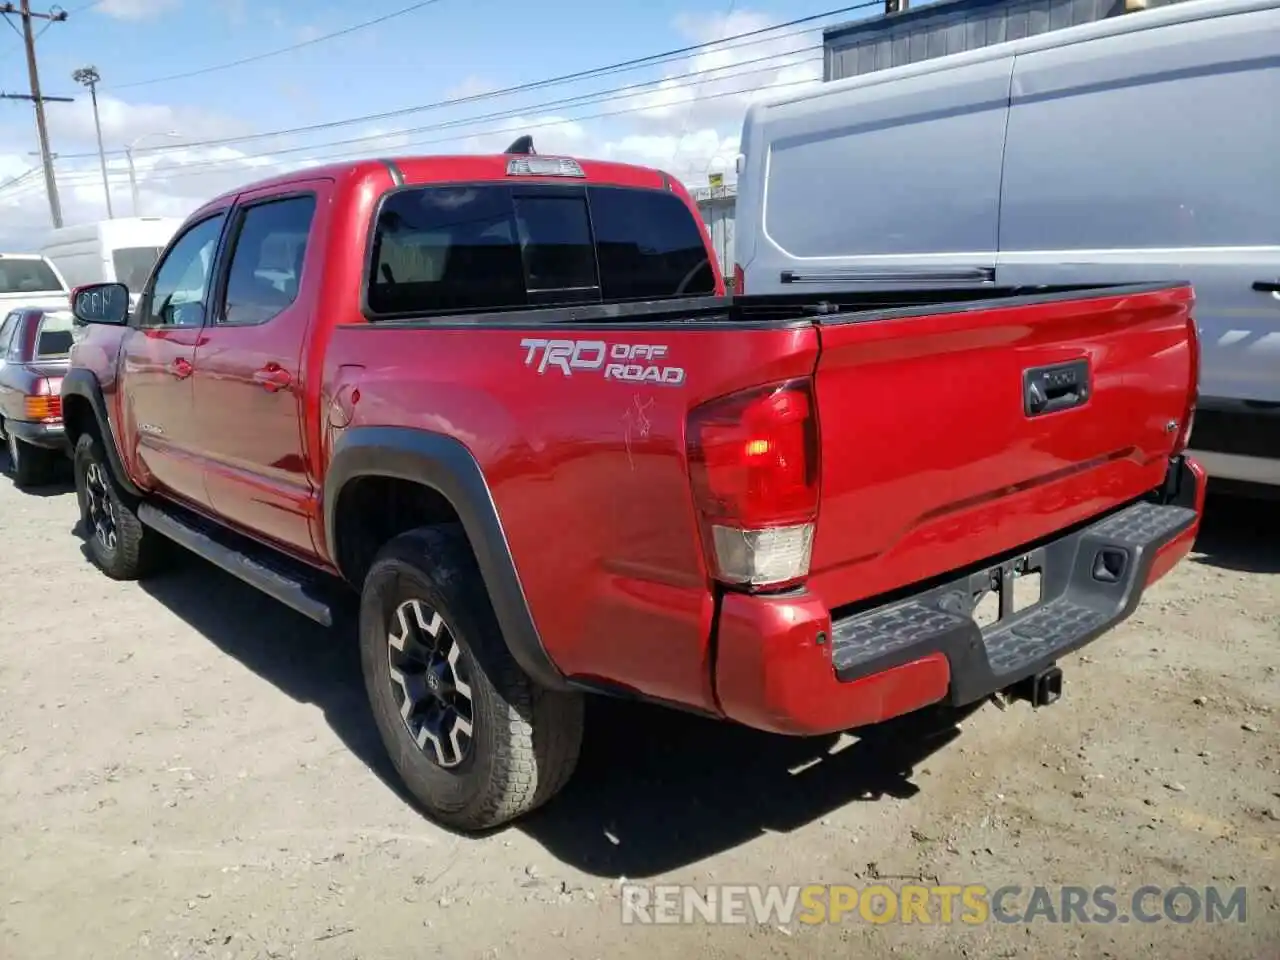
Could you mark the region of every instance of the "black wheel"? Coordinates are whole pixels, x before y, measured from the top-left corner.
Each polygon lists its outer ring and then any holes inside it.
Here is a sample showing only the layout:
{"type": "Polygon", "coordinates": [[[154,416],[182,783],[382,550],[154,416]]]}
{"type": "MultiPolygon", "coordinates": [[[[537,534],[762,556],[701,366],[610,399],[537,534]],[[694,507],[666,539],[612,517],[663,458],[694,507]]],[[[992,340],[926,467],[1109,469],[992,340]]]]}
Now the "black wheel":
{"type": "Polygon", "coordinates": [[[26,443],[10,432],[7,437],[7,445],[10,471],[16,486],[22,489],[47,482],[52,465],[49,451],[26,443]]]}
{"type": "Polygon", "coordinates": [[[145,527],[139,520],[132,504],[126,501],[118,488],[99,439],[87,433],[79,437],[74,450],[73,465],[76,491],[84,530],[92,557],[99,568],[110,577],[117,580],[137,580],[149,572],[159,546],[156,534],[145,527]]]}
{"type": "Polygon", "coordinates": [[[536,684],[520,669],[505,645],[471,550],[459,525],[443,525],[404,533],[384,546],[364,582],[360,614],[360,642],[364,679],[379,731],[397,772],[431,817],[454,828],[471,832],[497,826],[544,804],[567,783],[576,765],[582,740],[583,696],[547,690],[536,684]]]}

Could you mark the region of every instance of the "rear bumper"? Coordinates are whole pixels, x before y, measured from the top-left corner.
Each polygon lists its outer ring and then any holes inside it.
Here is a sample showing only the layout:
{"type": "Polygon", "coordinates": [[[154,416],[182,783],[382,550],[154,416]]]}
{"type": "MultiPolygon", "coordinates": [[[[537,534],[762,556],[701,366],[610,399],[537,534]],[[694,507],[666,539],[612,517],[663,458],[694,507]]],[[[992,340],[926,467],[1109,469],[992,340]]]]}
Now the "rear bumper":
{"type": "Polygon", "coordinates": [[[31,445],[69,453],[69,448],[63,423],[43,423],[23,421],[6,421],[4,428],[6,432],[31,445]]]}
{"type": "Polygon", "coordinates": [[[872,608],[832,614],[818,598],[804,593],[780,598],[727,594],[721,606],[715,674],[717,695],[726,717],[753,727],[788,734],[823,734],[880,722],[935,703],[968,704],[1012,686],[1107,632],[1134,612],[1146,587],[1165,575],[1193,546],[1203,509],[1206,474],[1194,459],[1176,458],[1160,495],[1131,505],[1058,538],[872,608]],[[973,598],[995,578],[1010,589],[1015,566],[1041,571],[1041,602],[982,631],[972,617],[973,598]]]}

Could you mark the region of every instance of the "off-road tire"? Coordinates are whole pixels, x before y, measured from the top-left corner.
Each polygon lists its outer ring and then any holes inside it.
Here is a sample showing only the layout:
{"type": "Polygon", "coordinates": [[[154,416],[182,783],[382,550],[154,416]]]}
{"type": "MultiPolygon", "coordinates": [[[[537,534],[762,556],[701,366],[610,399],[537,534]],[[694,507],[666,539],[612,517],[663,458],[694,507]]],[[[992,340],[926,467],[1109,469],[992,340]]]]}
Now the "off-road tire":
{"type": "Polygon", "coordinates": [[[393,764],[408,789],[433,819],[460,831],[472,832],[497,827],[546,803],[568,782],[577,764],[583,733],[583,695],[544,689],[525,674],[507,649],[470,546],[459,524],[448,524],[417,529],[396,537],[381,550],[364,581],[361,600],[359,632],[363,673],[376,724],[393,764]],[[415,599],[441,617],[468,675],[474,730],[466,759],[453,768],[438,764],[418,745],[399,709],[390,658],[392,619],[402,604],[415,599]]]}
{"type": "Polygon", "coordinates": [[[52,457],[49,451],[26,443],[13,434],[7,434],[7,454],[9,462],[9,469],[15,486],[24,489],[40,485],[49,481],[52,465],[52,457]]]}
{"type": "Polygon", "coordinates": [[[100,439],[91,432],[80,435],[74,449],[73,466],[75,486],[84,535],[93,561],[111,579],[126,581],[142,579],[153,569],[160,548],[159,535],[145,527],[137,517],[136,503],[121,490],[112,471],[100,439]],[[97,534],[90,513],[89,475],[95,466],[102,481],[98,495],[109,499],[114,518],[115,540],[114,549],[109,548],[97,534]]]}

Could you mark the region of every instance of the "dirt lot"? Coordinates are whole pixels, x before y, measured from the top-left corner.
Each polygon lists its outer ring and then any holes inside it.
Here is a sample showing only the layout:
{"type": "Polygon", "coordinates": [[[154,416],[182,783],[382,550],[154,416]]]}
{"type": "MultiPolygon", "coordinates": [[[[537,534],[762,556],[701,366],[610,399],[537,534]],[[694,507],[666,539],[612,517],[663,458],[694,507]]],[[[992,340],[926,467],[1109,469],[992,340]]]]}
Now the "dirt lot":
{"type": "Polygon", "coordinates": [[[459,838],[422,819],[396,789],[363,701],[354,647],[340,632],[330,635],[193,557],[147,584],[114,584],[89,566],[74,535],[75,502],[67,486],[27,496],[0,478],[0,954],[14,960],[78,957],[448,958],[806,957],[1280,957],[1280,507],[1214,499],[1197,554],[1155,589],[1134,619],[1065,664],[1068,693],[1049,710],[987,705],[954,723],[897,725],[833,743],[774,738],[654,709],[593,702],[586,752],[577,778],[559,802],[526,822],[482,839],[459,838]],[[1124,898],[1143,884],[1248,887],[1246,923],[871,925],[855,917],[824,926],[621,926],[618,878],[656,883],[940,883],[1114,885],[1124,898]]]}

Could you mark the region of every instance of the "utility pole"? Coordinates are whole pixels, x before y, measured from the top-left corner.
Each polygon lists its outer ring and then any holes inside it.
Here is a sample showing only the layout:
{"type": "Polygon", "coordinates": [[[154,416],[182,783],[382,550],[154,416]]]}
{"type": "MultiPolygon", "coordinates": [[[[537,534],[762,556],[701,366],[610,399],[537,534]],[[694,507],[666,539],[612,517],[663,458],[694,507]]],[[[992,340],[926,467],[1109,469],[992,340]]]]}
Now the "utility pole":
{"type": "Polygon", "coordinates": [[[95,66],[91,65],[75,70],[72,75],[73,80],[85,86],[90,90],[104,192],[105,196],[108,219],[113,219],[112,201],[98,108],[98,103],[96,97],[96,85],[100,80],[100,75],[95,66]]]}
{"type": "Polygon", "coordinates": [[[20,0],[20,5],[16,7],[11,1],[0,5],[0,13],[7,15],[19,15],[22,20],[30,84],[30,94],[26,96],[10,94],[4,95],[6,99],[27,99],[34,104],[45,179],[53,226],[58,229],[63,225],[61,209],[50,150],[44,107],[45,100],[71,102],[71,98],[42,97],[40,89],[32,21],[38,19],[53,22],[63,22],[69,17],[65,10],[45,13],[33,13],[30,8],[30,0],[20,0]]]}

